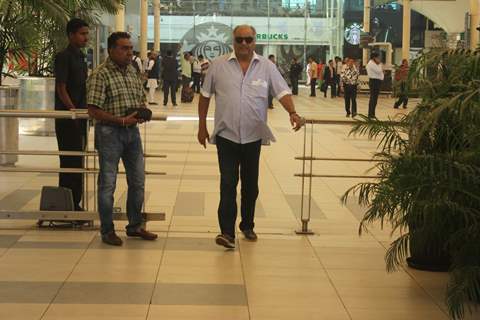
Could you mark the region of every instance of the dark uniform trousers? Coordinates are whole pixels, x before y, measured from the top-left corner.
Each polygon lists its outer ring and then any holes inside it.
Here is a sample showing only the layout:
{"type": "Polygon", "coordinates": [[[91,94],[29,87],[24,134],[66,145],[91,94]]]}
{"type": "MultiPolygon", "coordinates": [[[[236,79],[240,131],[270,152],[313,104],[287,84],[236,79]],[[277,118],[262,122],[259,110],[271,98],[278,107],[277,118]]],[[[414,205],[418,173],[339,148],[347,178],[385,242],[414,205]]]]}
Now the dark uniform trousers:
{"type": "Polygon", "coordinates": [[[258,185],[259,167],[259,160],[261,148],[261,140],[245,144],[239,144],[216,135],[216,143],[221,177],[220,188],[220,201],[218,211],[221,232],[235,238],[235,225],[237,214],[237,207],[236,196],[238,180],[240,174],[241,184],[241,217],[240,230],[249,230],[254,228],[254,222],[255,206],[259,191],[258,185]]]}
{"type": "MultiPolygon", "coordinates": [[[[55,128],[58,146],[59,151],[85,151],[86,133],[86,120],[56,119],[55,122],[55,128]]],[[[59,186],[68,188],[72,190],[74,205],[76,210],[80,209],[80,204],[82,199],[83,189],[83,174],[79,173],[59,173],[59,186]]],[[[80,156],[64,156],[60,156],[60,168],[83,168],[83,161],[84,157],[80,156]]]]}

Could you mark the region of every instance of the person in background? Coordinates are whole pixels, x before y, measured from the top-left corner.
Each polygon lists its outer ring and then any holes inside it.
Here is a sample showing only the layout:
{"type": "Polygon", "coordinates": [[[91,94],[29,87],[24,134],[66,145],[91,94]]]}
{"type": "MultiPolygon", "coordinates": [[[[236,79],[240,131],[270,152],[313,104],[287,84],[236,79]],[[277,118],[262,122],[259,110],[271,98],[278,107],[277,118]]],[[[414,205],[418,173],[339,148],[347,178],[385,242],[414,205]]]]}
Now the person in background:
{"type": "Polygon", "coordinates": [[[204,83],[205,76],[208,70],[210,63],[207,58],[206,60],[203,55],[199,55],[199,60],[201,67],[201,86],[203,86],[203,81],[204,83]]]}
{"type": "Polygon", "coordinates": [[[154,101],[155,97],[155,92],[158,85],[159,68],[157,60],[157,54],[154,52],[150,52],[148,65],[147,66],[146,70],[148,79],[147,82],[147,87],[149,90],[149,102],[147,102],[151,105],[157,105],[158,103],[154,101]]]}
{"type": "Polygon", "coordinates": [[[163,102],[163,106],[167,106],[169,91],[171,95],[171,100],[174,107],[178,106],[177,105],[176,100],[176,89],[178,78],[178,63],[171,50],[167,50],[167,54],[165,58],[162,59],[162,69],[163,91],[164,95],[163,102]]]}
{"type": "Polygon", "coordinates": [[[406,82],[408,77],[409,69],[408,59],[403,59],[401,65],[397,70],[395,74],[395,80],[397,84],[400,91],[399,94],[399,98],[395,103],[393,108],[398,109],[401,104],[405,110],[407,107],[408,101],[407,84],[406,82]]]}
{"type": "Polygon", "coordinates": [[[335,89],[336,96],[340,97],[341,95],[341,74],[343,67],[342,59],[338,56],[337,55],[334,59],[335,63],[335,79],[334,83],[336,88],[335,89]]]}
{"type": "Polygon", "coordinates": [[[310,66],[309,70],[310,80],[310,84],[311,90],[310,97],[315,97],[316,95],[316,83],[318,75],[317,72],[318,72],[318,68],[316,63],[313,57],[310,57],[308,61],[309,61],[309,66],[310,66]]]}
{"type": "Polygon", "coordinates": [[[329,86],[331,89],[331,98],[335,98],[336,96],[335,73],[336,75],[335,65],[333,60],[329,60],[328,62],[328,66],[324,66],[323,82],[324,80],[323,87],[324,96],[326,99],[329,86]]]}
{"type": "Polygon", "coordinates": [[[201,75],[202,70],[200,61],[195,57],[192,57],[192,67],[193,87],[193,91],[197,93],[200,93],[201,75]]]}
{"type": "Polygon", "coordinates": [[[144,240],[157,240],[157,235],[147,231],[142,227],[143,222],[142,209],[144,203],[145,173],[143,150],[138,124],[144,122],[136,117],[136,112],[128,114],[128,109],[145,107],[146,99],[141,80],[138,76],[135,69],[131,64],[133,47],[128,32],[114,32],[108,38],[108,52],[109,56],[105,62],[94,70],[87,83],[87,95],[88,113],[95,121],[95,147],[98,151],[99,159],[98,192],[98,208],[101,224],[101,233],[102,241],[108,245],[121,246],[123,242],[121,238],[116,235],[113,220],[113,214],[114,196],[120,158],[126,171],[128,189],[126,211],[129,223],[126,227],[126,234],[130,237],[138,237],[144,240]]]}
{"type": "Polygon", "coordinates": [[[344,90],[345,108],[347,117],[355,117],[357,114],[357,105],[356,100],[359,72],[355,65],[355,60],[351,58],[347,58],[346,63],[343,68],[341,76],[341,80],[343,84],[344,90]]]}
{"type": "MultiPolygon", "coordinates": [[[[270,91],[268,94],[268,107],[269,109],[273,109],[273,97],[270,91]]],[[[271,54],[268,57],[268,58],[276,67],[276,64],[275,55],[271,54]]]]}
{"type": "Polygon", "coordinates": [[[132,62],[133,67],[134,67],[139,75],[141,75],[145,72],[144,69],[143,64],[138,51],[134,51],[133,53],[132,62]]]}
{"type": "Polygon", "coordinates": [[[236,26],[233,31],[234,51],[229,55],[221,56],[213,61],[205,79],[198,105],[199,121],[198,142],[206,148],[207,140],[216,144],[220,171],[220,201],[218,209],[218,215],[221,233],[215,239],[215,243],[231,250],[235,248],[237,208],[237,186],[240,177],[241,183],[241,214],[242,220],[239,226],[247,241],[257,241],[257,236],[254,230],[254,221],[255,207],[258,194],[259,163],[261,146],[275,140],[267,124],[268,93],[271,91],[288,113],[293,130],[298,131],[303,125],[304,121],[296,112],[288,85],[276,67],[269,60],[255,53],[256,31],[251,25],[236,26]],[[207,127],[207,117],[210,100],[215,95],[215,129],[210,137],[207,127]],[[244,86],[245,90],[239,90],[240,86],[244,86]]]}
{"type": "MultiPolygon", "coordinates": [[[[55,110],[66,110],[87,109],[86,92],[87,68],[85,60],[85,55],[80,50],[88,45],[89,27],[85,21],[76,18],[71,20],[67,23],[66,30],[69,43],[67,47],[56,55],[54,63],[55,81],[55,110]]],[[[58,146],[58,151],[84,151],[87,136],[86,131],[86,120],[59,119],[55,119],[55,129],[58,146]]],[[[59,173],[59,186],[70,189],[72,193],[75,211],[83,211],[81,205],[84,184],[83,174],[79,173],[59,173]]],[[[60,155],[60,168],[83,168],[83,156],[68,156],[60,155]]]]}
{"type": "Polygon", "coordinates": [[[192,56],[190,52],[184,52],[181,56],[181,62],[180,60],[181,66],[182,86],[189,86],[190,82],[192,78],[192,56]]]}
{"type": "Polygon", "coordinates": [[[324,64],[322,60],[320,59],[318,64],[317,65],[317,74],[318,76],[317,81],[317,85],[320,90],[323,83],[323,72],[324,64]]]}
{"type": "Polygon", "coordinates": [[[294,95],[298,95],[298,82],[303,69],[301,65],[298,61],[296,57],[292,57],[292,62],[290,68],[290,79],[292,87],[292,94],[294,95]]]}
{"type": "Polygon", "coordinates": [[[382,81],[384,80],[384,74],[380,59],[379,54],[375,52],[371,53],[371,58],[366,67],[367,73],[369,78],[370,96],[369,101],[368,118],[375,118],[376,108],[380,91],[382,81]]]}

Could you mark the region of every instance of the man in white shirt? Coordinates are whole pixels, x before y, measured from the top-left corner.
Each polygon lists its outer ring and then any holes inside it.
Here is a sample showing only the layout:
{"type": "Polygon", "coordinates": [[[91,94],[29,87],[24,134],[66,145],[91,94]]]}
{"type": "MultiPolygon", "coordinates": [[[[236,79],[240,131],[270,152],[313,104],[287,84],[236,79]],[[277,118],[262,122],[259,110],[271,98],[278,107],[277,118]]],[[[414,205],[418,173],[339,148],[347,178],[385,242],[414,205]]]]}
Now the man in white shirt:
{"type": "Polygon", "coordinates": [[[269,91],[276,98],[289,114],[289,120],[294,130],[298,131],[304,123],[303,119],[296,113],[290,89],[275,65],[265,58],[255,53],[256,30],[248,25],[236,26],[233,32],[234,51],[230,54],[216,58],[210,65],[202,88],[198,106],[199,118],[198,142],[206,148],[207,140],[216,144],[221,178],[220,187],[220,199],[218,214],[221,233],[215,239],[217,244],[230,249],[235,248],[235,225],[237,213],[236,193],[239,177],[241,181],[241,214],[242,220],[239,227],[247,240],[256,242],[257,236],[254,231],[254,217],[256,200],[258,196],[259,158],[262,144],[268,144],[275,139],[267,124],[268,97],[269,91]],[[210,99],[215,94],[215,127],[211,137],[208,132],[206,121],[210,99]]]}
{"type": "Polygon", "coordinates": [[[369,79],[370,97],[369,101],[368,118],[375,118],[375,112],[381,85],[381,84],[384,79],[384,74],[381,62],[378,53],[375,52],[371,54],[371,58],[366,67],[367,72],[369,79]]]}

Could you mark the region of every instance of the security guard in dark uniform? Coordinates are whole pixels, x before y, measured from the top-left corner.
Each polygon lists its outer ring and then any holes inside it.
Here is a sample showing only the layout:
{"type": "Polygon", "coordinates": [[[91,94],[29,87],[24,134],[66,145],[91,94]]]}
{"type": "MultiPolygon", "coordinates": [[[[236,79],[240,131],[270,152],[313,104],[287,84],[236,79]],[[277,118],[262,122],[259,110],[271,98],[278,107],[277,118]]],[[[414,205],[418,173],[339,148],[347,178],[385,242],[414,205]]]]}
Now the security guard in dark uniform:
{"type": "MultiPolygon", "coordinates": [[[[87,47],[89,31],[88,25],[85,21],[75,18],[68,22],[66,30],[69,41],[69,45],[62,51],[57,54],[55,58],[55,77],[56,79],[55,110],[63,110],[86,109],[86,91],[87,69],[86,56],[82,53],[81,48],[87,47]]],[[[86,132],[86,120],[55,119],[55,128],[59,151],[84,151],[87,137],[86,132]]],[[[59,173],[59,186],[72,189],[75,211],[84,211],[80,204],[82,199],[83,191],[83,174],[79,173],[59,173]]],[[[60,156],[60,168],[83,168],[83,156],[60,156]]]]}

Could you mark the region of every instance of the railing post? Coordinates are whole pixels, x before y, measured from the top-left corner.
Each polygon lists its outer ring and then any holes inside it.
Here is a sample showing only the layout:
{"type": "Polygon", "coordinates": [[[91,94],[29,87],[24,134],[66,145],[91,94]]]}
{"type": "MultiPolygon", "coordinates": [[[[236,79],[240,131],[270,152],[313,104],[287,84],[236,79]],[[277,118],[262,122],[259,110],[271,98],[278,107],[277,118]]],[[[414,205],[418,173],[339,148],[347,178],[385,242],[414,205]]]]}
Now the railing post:
{"type": "Polygon", "coordinates": [[[305,125],[304,132],[303,156],[302,165],[302,183],[301,206],[301,219],[302,225],[300,230],[296,230],[295,233],[299,235],[312,235],[315,233],[307,228],[310,220],[311,214],[311,195],[312,185],[313,163],[313,141],[314,127],[314,123],[311,123],[310,152],[310,168],[309,183],[308,206],[308,212],[305,216],[304,204],[305,200],[305,170],[306,162],[307,134],[307,124],[305,125]]]}

